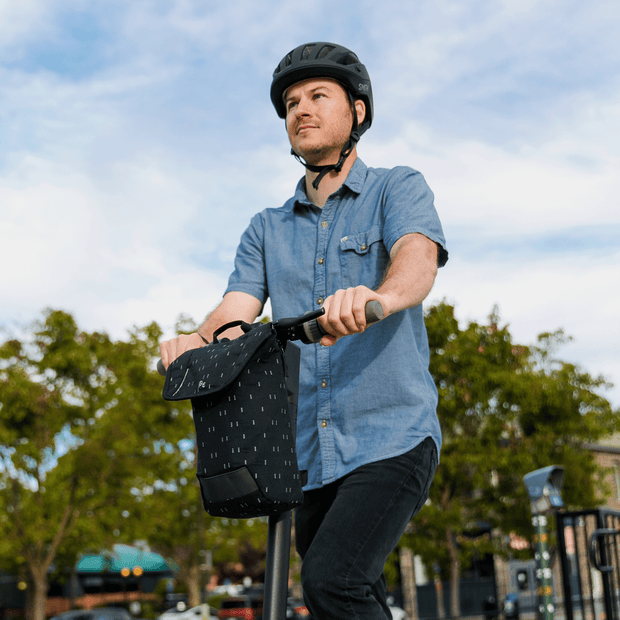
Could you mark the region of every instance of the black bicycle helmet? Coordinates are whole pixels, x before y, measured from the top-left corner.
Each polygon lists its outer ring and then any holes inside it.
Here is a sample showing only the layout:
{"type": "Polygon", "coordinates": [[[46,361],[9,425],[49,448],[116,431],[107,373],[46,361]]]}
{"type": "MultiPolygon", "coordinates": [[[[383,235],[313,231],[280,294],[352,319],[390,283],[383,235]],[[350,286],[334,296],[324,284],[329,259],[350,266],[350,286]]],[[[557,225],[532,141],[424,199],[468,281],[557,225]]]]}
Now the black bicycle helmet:
{"type": "Polygon", "coordinates": [[[287,115],[283,98],[285,91],[292,85],[305,79],[326,77],[336,79],[345,89],[353,106],[354,99],[362,99],[366,107],[365,119],[359,125],[355,114],[350,138],[344,146],[338,164],[323,166],[314,166],[306,163],[292,150],[292,154],[310,170],[320,173],[313,183],[316,189],[325,174],[331,170],[340,171],[344,162],[363,133],[371,126],[373,117],[373,103],[371,83],[367,70],[355,54],[343,46],[326,42],[315,42],[301,45],[288,53],[274,70],[271,88],[271,99],[279,117],[284,119],[287,115]]]}

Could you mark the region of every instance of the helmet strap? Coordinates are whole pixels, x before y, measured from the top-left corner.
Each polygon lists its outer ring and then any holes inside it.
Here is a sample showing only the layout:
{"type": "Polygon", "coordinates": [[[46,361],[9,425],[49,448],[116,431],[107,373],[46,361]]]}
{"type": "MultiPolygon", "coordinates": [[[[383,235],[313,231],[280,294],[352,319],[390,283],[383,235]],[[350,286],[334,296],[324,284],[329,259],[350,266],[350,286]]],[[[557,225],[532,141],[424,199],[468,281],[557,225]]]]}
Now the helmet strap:
{"type": "Polygon", "coordinates": [[[349,138],[341,150],[340,157],[337,163],[319,166],[306,163],[292,148],[290,153],[303,165],[310,171],[319,173],[312,183],[315,190],[318,190],[318,186],[325,175],[332,171],[336,172],[340,172],[346,160],[355,147],[360,138],[356,109],[355,110],[354,99],[350,91],[346,90],[353,112],[353,123],[351,133],[349,138]]]}

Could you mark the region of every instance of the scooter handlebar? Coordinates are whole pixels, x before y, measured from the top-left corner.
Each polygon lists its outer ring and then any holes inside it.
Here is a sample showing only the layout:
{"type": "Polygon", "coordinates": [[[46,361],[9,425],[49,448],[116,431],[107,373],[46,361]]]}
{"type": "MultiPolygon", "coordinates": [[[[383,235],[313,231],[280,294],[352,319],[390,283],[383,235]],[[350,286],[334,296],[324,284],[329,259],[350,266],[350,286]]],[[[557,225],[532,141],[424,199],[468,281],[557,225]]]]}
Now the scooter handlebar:
{"type": "MultiPolygon", "coordinates": [[[[322,307],[320,310],[310,312],[294,319],[283,319],[273,324],[283,340],[300,340],[307,344],[318,343],[326,333],[319,323],[318,318],[325,313],[322,307]]],[[[383,308],[378,300],[370,300],[365,307],[365,314],[367,326],[380,321],[384,316],[383,308]]],[[[157,370],[160,375],[165,376],[166,370],[160,358],[157,363],[157,370]]]]}

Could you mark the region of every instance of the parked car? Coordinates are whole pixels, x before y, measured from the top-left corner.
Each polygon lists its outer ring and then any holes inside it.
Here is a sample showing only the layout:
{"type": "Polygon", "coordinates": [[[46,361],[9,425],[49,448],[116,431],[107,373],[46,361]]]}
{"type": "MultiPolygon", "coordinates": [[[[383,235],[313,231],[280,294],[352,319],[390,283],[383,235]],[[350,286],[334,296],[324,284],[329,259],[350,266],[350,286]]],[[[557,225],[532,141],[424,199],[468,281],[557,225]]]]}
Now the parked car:
{"type": "Polygon", "coordinates": [[[177,609],[172,609],[165,612],[158,617],[158,620],[201,620],[204,618],[208,618],[217,617],[217,611],[207,605],[202,605],[181,611],[177,609]]]}
{"type": "Polygon", "coordinates": [[[188,604],[189,598],[186,593],[167,593],[165,597],[164,604],[164,608],[166,611],[171,610],[184,611],[188,609],[188,604]]]}
{"type": "Polygon", "coordinates": [[[208,592],[210,597],[225,595],[226,596],[236,596],[243,593],[247,589],[246,586],[240,585],[229,584],[225,585],[218,586],[208,592]]]}
{"type": "Polygon", "coordinates": [[[287,601],[287,607],[286,616],[287,620],[307,620],[310,615],[308,610],[303,601],[304,600],[300,600],[289,598],[287,601]]]}
{"type": "Polygon", "coordinates": [[[262,618],[263,612],[263,595],[244,594],[237,596],[229,597],[222,600],[218,616],[220,620],[224,619],[229,620],[258,620],[262,618]]]}
{"type": "Polygon", "coordinates": [[[406,613],[402,608],[392,605],[390,605],[389,608],[392,614],[392,619],[395,620],[408,620],[408,617],[406,613]]]}
{"type": "Polygon", "coordinates": [[[61,613],[53,617],[51,620],[134,620],[130,613],[126,609],[119,607],[104,607],[87,610],[74,610],[61,613]]]}

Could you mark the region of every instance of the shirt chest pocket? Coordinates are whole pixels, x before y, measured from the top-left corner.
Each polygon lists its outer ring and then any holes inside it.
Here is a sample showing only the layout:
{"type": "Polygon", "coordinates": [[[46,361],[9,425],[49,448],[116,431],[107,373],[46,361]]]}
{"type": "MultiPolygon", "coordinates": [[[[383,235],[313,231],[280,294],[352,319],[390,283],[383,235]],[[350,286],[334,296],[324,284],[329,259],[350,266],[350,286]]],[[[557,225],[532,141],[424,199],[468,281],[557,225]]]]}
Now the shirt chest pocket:
{"type": "Polygon", "coordinates": [[[375,227],[367,231],[348,235],[340,239],[340,256],[343,281],[343,287],[345,288],[363,285],[374,290],[380,285],[388,265],[389,257],[383,242],[383,230],[379,227],[375,227]]]}

